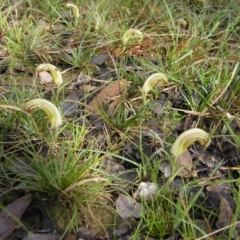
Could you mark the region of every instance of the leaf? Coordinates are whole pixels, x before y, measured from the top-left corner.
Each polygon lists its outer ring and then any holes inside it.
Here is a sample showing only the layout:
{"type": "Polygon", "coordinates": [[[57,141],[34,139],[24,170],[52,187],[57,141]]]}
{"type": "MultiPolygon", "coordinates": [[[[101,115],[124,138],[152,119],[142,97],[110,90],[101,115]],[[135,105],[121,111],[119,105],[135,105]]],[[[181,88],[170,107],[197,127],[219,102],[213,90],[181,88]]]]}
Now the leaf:
{"type": "Polygon", "coordinates": [[[105,104],[111,100],[113,101],[114,100],[117,98],[119,98],[119,94],[120,96],[127,85],[127,81],[126,79],[122,79],[110,83],[100,91],[96,97],[90,102],[86,108],[87,111],[93,113],[93,114],[97,114],[98,113],[98,109],[103,107],[105,104]]]}
{"type": "Polygon", "coordinates": [[[119,194],[119,196],[116,201],[116,209],[119,215],[123,218],[130,218],[128,217],[140,218],[140,216],[146,212],[146,211],[141,204],[137,202],[132,198],[123,194],[119,194]]]}
{"type": "Polygon", "coordinates": [[[107,58],[107,55],[103,54],[101,54],[96,56],[92,58],[91,58],[90,62],[95,64],[99,66],[100,66],[104,63],[107,58]]]}
{"type": "Polygon", "coordinates": [[[62,112],[63,116],[69,116],[75,113],[79,106],[76,102],[79,101],[79,94],[76,92],[74,91],[70,93],[64,101],[62,105],[62,112]]]}
{"type": "Polygon", "coordinates": [[[32,198],[32,194],[28,194],[20,198],[8,205],[0,212],[0,240],[2,240],[9,236],[13,231],[15,229],[19,226],[18,222],[15,220],[20,220],[23,214],[30,203],[32,198]]]}
{"type": "Polygon", "coordinates": [[[172,171],[172,167],[170,162],[166,161],[162,161],[160,164],[160,167],[159,168],[161,172],[163,172],[165,178],[167,178],[171,175],[172,171]]]}
{"type": "Polygon", "coordinates": [[[191,171],[193,166],[192,163],[192,158],[188,150],[185,150],[184,153],[181,154],[177,159],[177,170],[183,167],[183,169],[176,175],[183,177],[188,177],[192,176],[191,171]]]}
{"type": "Polygon", "coordinates": [[[233,218],[233,211],[231,207],[230,202],[225,199],[225,198],[221,196],[221,200],[219,214],[218,218],[217,225],[218,228],[222,228],[230,225],[233,218]]]}

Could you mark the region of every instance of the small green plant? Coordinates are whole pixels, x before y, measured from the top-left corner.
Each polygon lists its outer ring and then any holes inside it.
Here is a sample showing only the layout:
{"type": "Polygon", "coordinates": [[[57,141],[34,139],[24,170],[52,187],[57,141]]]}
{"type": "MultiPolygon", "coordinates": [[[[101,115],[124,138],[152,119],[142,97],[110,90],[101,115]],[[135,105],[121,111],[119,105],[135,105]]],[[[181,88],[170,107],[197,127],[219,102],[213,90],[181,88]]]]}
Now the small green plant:
{"type": "Polygon", "coordinates": [[[71,9],[74,15],[75,21],[75,25],[77,25],[78,21],[80,15],[78,7],[76,5],[69,3],[65,5],[66,7],[71,9]]]}
{"type": "Polygon", "coordinates": [[[173,192],[172,192],[166,189],[164,190],[167,190],[165,193],[163,189],[159,191],[162,193],[161,194],[159,193],[156,197],[157,200],[150,202],[152,203],[145,204],[147,203],[144,204],[148,211],[146,215],[142,217],[143,225],[147,226],[148,232],[148,236],[160,237],[164,237],[173,232],[172,220],[171,211],[170,213],[172,203],[171,202],[173,198],[173,192]]]}
{"type": "Polygon", "coordinates": [[[53,80],[58,87],[58,89],[63,82],[62,76],[58,68],[51,64],[49,64],[43,63],[45,64],[41,64],[37,66],[36,71],[36,77],[40,72],[45,71],[49,71],[51,75],[53,80]]]}
{"type": "Polygon", "coordinates": [[[202,130],[203,129],[196,128],[192,128],[194,129],[190,129],[184,132],[180,135],[178,137],[171,147],[171,152],[174,156],[175,160],[176,159],[182,154],[183,154],[186,149],[192,144],[196,141],[200,141],[199,142],[206,147],[210,144],[211,141],[209,137],[209,134],[202,130]]]}
{"type": "Polygon", "coordinates": [[[137,42],[141,42],[143,38],[143,35],[141,31],[137,29],[131,29],[127,30],[124,34],[122,38],[123,44],[124,46],[129,45],[131,45],[137,42]]]}
{"type": "Polygon", "coordinates": [[[48,117],[50,122],[51,122],[52,126],[53,127],[57,129],[61,124],[62,126],[62,118],[59,111],[55,105],[49,101],[44,99],[34,99],[29,101],[24,104],[24,109],[26,112],[30,112],[34,110],[39,108],[44,110],[48,117]]]}
{"type": "Polygon", "coordinates": [[[159,84],[165,86],[169,84],[168,79],[166,75],[162,73],[156,73],[154,74],[153,74],[146,79],[142,87],[142,90],[146,95],[155,85],[159,84]]]}
{"type": "Polygon", "coordinates": [[[112,117],[105,111],[103,109],[99,108],[99,113],[102,118],[106,124],[114,129],[124,130],[128,129],[132,127],[136,127],[137,126],[146,119],[148,110],[147,105],[142,107],[137,112],[133,112],[133,109],[130,108],[126,106],[128,104],[124,102],[120,103],[112,117]]]}

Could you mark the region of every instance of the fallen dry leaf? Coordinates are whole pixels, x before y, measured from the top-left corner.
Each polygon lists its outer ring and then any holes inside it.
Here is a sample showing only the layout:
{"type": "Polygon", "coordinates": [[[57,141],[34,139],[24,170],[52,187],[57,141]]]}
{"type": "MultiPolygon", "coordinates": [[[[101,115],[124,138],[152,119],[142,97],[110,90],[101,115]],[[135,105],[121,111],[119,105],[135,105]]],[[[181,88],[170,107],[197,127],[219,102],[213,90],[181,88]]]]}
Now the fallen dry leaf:
{"type": "Polygon", "coordinates": [[[98,113],[98,109],[101,108],[110,101],[113,101],[120,96],[127,85],[127,81],[126,79],[122,79],[120,80],[114,81],[110,83],[100,91],[96,97],[90,102],[86,108],[87,111],[91,113],[96,114],[98,113]]]}
{"type": "Polygon", "coordinates": [[[123,194],[119,194],[119,196],[116,201],[116,209],[119,215],[123,218],[130,218],[128,217],[140,218],[140,216],[146,212],[146,211],[141,204],[137,202],[132,198],[123,194]]]}
{"type": "Polygon", "coordinates": [[[159,168],[162,173],[163,173],[165,178],[167,178],[171,175],[172,171],[172,167],[170,162],[166,161],[162,161],[160,164],[159,168]]]}
{"type": "Polygon", "coordinates": [[[222,228],[230,225],[234,214],[230,204],[225,198],[221,196],[221,200],[219,213],[218,217],[217,226],[218,228],[222,228]]]}
{"type": "Polygon", "coordinates": [[[177,162],[177,171],[178,169],[183,167],[183,169],[176,175],[183,177],[188,177],[192,176],[191,171],[193,166],[192,163],[192,158],[188,150],[185,151],[185,152],[178,157],[177,162]]]}
{"type": "Polygon", "coordinates": [[[107,58],[107,55],[103,54],[101,54],[96,56],[92,58],[91,58],[90,62],[95,64],[99,66],[103,64],[107,58]]]}
{"type": "Polygon", "coordinates": [[[18,199],[5,207],[0,213],[0,240],[4,240],[7,237],[12,233],[14,229],[16,229],[19,225],[14,219],[14,218],[20,220],[23,214],[30,203],[32,198],[32,194],[28,194],[18,199]]]}
{"type": "Polygon", "coordinates": [[[79,106],[77,102],[78,100],[79,102],[79,94],[76,92],[74,91],[70,93],[64,101],[62,105],[62,112],[63,116],[68,116],[66,117],[70,116],[76,112],[79,106]]]}

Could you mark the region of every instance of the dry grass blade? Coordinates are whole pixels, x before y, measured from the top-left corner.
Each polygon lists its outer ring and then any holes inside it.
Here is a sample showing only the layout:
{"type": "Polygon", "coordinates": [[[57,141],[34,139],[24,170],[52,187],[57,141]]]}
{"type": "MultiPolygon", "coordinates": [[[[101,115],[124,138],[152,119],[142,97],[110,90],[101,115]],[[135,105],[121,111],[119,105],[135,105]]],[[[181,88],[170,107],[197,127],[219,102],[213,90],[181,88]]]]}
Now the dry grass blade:
{"type": "Polygon", "coordinates": [[[228,81],[227,85],[222,89],[220,95],[211,103],[212,105],[216,104],[219,100],[224,94],[229,87],[237,71],[239,64],[239,62],[236,63],[238,64],[236,64],[232,73],[230,81],[228,81]]]}
{"type": "Polygon", "coordinates": [[[10,105],[0,105],[0,108],[7,109],[9,109],[22,112],[27,114],[24,110],[18,107],[10,105]]]}
{"type": "Polygon", "coordinates": [[[95,182],[97,183],[107,181],[109,180],[106,178],[92,178],[90,179],[86,179],[79,182],[77,182],[73,184],[64,190],[59,194],[58,199],[59,201],[65,194],[67,197],[67,194],[75,189],[80,186],[90,182],[95,182]]]}

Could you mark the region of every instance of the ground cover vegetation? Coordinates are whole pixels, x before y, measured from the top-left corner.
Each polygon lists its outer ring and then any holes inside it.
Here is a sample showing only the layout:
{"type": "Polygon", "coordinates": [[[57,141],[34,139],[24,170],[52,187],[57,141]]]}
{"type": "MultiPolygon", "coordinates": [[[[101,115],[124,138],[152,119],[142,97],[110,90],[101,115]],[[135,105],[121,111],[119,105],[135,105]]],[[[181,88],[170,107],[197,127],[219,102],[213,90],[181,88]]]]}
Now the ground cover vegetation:
{"type": "Polygon", "coordinates": [[[240,29],[239,1],[227,0],[202,0],[122,1],[100,0],[96,1],[32,0],[2,0],[0,7],[0,219],[0,239],[172,239],[240,239],[240,202],[239,185],[240,141],[240,53],[239,49],[240,29]]]}

